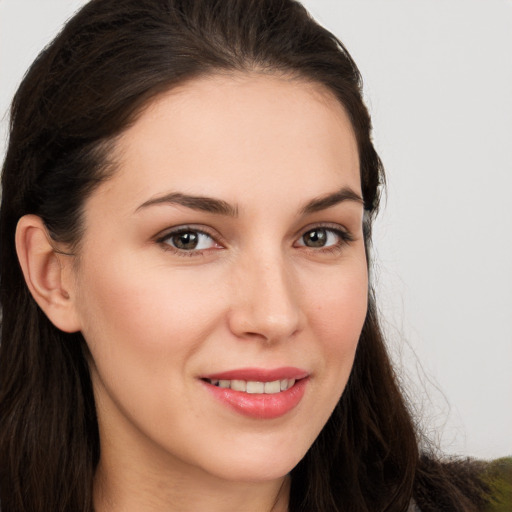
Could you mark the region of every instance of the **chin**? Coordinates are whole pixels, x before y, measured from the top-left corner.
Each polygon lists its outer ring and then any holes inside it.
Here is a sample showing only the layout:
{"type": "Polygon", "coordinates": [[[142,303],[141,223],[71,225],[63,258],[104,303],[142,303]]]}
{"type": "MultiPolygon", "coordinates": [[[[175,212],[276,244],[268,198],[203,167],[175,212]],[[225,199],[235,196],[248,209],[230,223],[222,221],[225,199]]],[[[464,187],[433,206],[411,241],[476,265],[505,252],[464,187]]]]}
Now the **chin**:
{"type": "Polygon", "coordinates": [[[207,471],[216,475],[224,480],[230,481],[249,482],[262,482],[280,479],[289,474],[304,456],[309,448],[309,445],[303,449],[299,451],[296,444],[291,451],[285,446],[280,448],[278,447],[267,448],[259,447],[255,444],[243,452],[233,450],[231,457],[209,458],[207,465],[203,466],[207,471]]]}

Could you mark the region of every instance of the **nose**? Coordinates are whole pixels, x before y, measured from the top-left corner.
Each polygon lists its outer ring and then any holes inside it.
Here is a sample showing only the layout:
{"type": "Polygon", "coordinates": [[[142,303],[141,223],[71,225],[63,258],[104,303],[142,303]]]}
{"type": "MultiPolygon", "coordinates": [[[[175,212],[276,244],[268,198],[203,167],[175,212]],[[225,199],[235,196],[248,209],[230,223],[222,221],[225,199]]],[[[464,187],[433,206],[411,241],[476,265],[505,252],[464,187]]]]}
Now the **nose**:
{"type": "Polygon", "coordinates": [[[233,275],[233,300],[228,319],[231,331],[239,338],[250,339],[257,339],[272,343],[288,339],[302,329],[305,316],[300,305],[300,291],[292,270],[284,263],[283,258],[260,253],[240,267],[233,275]]]}

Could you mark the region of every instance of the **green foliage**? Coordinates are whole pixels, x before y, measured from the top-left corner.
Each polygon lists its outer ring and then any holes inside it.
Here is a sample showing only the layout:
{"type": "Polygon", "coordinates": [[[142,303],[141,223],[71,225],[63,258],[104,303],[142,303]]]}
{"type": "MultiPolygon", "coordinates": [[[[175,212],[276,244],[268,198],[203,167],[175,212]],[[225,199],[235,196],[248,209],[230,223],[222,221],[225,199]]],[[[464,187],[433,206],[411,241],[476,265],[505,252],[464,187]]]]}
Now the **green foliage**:
{"type": "Polygon", "coordinates": [[[504,457],[490,462],[485,471],[485,479],[492,489],[492,503],[489,507],[486,512],[512,512],[512,457],[504,457]]]}

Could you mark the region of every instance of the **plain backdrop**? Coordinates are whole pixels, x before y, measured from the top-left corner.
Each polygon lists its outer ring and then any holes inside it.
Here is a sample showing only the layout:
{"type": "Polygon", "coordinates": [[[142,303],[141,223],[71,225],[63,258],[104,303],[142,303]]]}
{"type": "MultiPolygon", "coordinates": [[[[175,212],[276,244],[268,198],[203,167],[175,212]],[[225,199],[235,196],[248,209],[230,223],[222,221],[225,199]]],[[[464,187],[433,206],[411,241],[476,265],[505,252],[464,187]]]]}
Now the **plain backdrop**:
{"type": "MultiPolygon", "coordinates": [[[[375,143],[386,167],[388,183],[386,198],[375,231],[374,253],[376,261],[373,277],[391,351],[417,414],[421,417],[430,435],[449,453],[489,458],[512,454],[512,34],[512,2],[508,0],[307,0],[303,2],[317,19],[339,37],[347,47],[360,68],[365,84],[365,96],[373,118],[375,143]]],[[[7,134],[9,101],[29,64],[75,10],[86,2],[78,0],[0,0],[0,154],[3,158],[7,134]]]]}

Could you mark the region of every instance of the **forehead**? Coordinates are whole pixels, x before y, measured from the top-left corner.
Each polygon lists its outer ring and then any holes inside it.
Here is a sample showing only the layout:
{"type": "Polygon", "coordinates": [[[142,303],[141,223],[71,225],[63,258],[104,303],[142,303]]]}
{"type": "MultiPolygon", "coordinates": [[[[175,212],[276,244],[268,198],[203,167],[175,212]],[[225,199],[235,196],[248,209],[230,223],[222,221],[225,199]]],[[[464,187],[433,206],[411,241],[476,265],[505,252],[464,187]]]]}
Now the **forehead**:
{"type": "Polygon", "coordinates": [[[214,76],[194,80],[161,95],[152,101],[133,124],[121,136],[116,144],[115,155],[118,171],[105,189],[115,187],[118,195],[135,204],[142,196],[146,198],[178,188],[180,192],[218,196],[228,201],[241,201],[245,195],[273,195],[276,202],[280,200],[278,192],[286,187],[290,195],[309,197],[322,194],[347,185],[360,192],[359,161],[356,141],[348,116],[339,101],[324,86],[298,79],[257,74],[240,74],[225,76],[214,76]]]}

